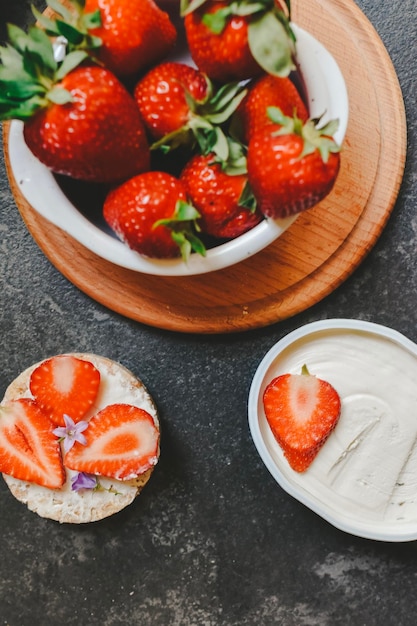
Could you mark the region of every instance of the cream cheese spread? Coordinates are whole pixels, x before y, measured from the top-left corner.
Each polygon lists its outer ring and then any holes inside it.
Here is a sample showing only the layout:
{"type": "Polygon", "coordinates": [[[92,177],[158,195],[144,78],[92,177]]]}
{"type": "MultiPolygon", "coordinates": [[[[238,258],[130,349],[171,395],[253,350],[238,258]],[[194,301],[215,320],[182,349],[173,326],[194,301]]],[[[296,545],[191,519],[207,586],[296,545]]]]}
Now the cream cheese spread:
{"type": "Polygon", "coordinates": [[[413,524],[417,535],[417,348],[413,351],[382,334],[351,329],[329,329],[307,334],[289,345],[274,359],[263,382],[264,388],[274,376],[287,372],[299,373],[304,363],[311,373],[330,382],[341,396],[342,406],[341,417],[335,429],[307,471],[301,474],[293,471],[286,461],[268,426],[264,414],[260,415],[260,427],[268,450],[291,489],[297,489],[301,500],[314,501],[319,513],[325,512],[327,516],[352,520],[355,527],[363,525],[364,529],[378,527],[388,530],[401,524],[413,524]]]}

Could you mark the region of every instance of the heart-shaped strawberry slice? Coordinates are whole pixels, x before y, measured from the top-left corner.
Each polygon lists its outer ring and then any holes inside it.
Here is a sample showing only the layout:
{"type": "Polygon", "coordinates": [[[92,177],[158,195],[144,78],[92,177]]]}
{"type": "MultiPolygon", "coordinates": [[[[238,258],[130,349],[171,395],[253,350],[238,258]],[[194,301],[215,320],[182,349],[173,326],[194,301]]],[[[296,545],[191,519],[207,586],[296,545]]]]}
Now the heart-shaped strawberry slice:
{"type": "Polygon", "coordinates": [[[266,388],[263,397],[263,401],[266,418],[275,438],[283,450],[284,454],[292,468],[299,472],[305,471],[312,462],[336,425],[339,419],[341,410],[341,401],[337,392],[330,383],[309,374],[305,365],[301,374],[283,374],[273,379],[266,388]]]}
{"type": "Polygon", "coordinates": [[[54,425],[33,400],[26,398],[11,401],[4,405],[0,405],[0,471],[15,478],[37,484],[52,489],[59,488],[65,483],[65,471],[63,466],[59,442],[52,432],[54,425]]]}
{"type": "Polygon", "coordinates": [[[100,383],[100,373],[91,362],[68,355],[58,355],[44,361],[35,368],[30,377],[30,390],[34,398],[39,405],[55,424],[59,426],[65,426],[64,414],[68,415],[75,422],[80,421],[92,407],[97,396],[100,383]]]}
{"type": "Polygon", "coordinates": [[[64,463],[69,469],[92,474],[115,478],[119,480],[129,480],[141,475],[157,463],[159,452],[159,431],[151,415],[146,411],[135,406],[124,404],[114,404],[107,406],[92,417],[87,428],[84,432],[85,438],[85,444],[76,442],[70,451],[65,456],[64,463]]]}

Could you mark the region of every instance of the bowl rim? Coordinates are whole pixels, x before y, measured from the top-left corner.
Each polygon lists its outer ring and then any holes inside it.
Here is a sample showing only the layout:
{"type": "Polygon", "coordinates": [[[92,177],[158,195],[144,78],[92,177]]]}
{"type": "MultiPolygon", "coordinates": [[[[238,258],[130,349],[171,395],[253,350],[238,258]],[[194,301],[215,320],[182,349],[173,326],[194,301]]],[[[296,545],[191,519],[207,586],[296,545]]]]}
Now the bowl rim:
{"type": "Polygon", "coordinates": [[[398,331],[374,322],[343,318],[334,318],[309,323],[298,328],[284,336],[269,349],[260,362],[251,383],[248,400],[248,421],[250,433],[256,449],[268,471],[283,490],[335,527],[349,534],[368,539],[389,542],[403,542],[417,540],[417,522],[404,524],[404,528],[400,526],[393,528],[394,524],[385,524],[382,530],[378,528],[378,524],[374,522],[374,528],[370,530],[370,523],[358,518],[352,521],[352,517],[343,515],[317,499],[314,494],[309,493],[308,488],[303,488],[292,482],[280,469],[271,454],[262,432],[261,421],[265,422],[265,417],[259,415],[260,394],[268,369],[276,358],[286,349],[299,340],[318,333],[329,330],[351,331],[360,331],[386,339],[400,346],[417,357],[417,344],[398,331]]]}
{"type": "MultiPolygon", "coordinates": [[[[160,276],[189,276],[207,273],[227,268],[248,258],[264,249],[282,235],[297,219],[298,215],[278,220],[267,218],[246,233],[208,250],[205,257],[193,252],[186,263],[181,259],[149,259],[132,250],[112,233],[107,233],[82,214],[71,202],[57,183],[51,171],[36,159],[26,146],[23,136],[23,122],[13,120],[10,125],[8,144],[10,168],[20,193],[35,211],[99,257],[115,265],[137,272],[160,276]]],[[[297,38],[297,55],[300,59],[300,66],[308,91],[314,85],[317,91],[310,103],[312,117],[322,117],[323,124],[336,111],[340,112],[338,129],[334,139],[342,145],[347,128],[349,113],[349,102],[346,84],[337,62],[325,46],[305,30],[293,24],[293,28],[297,38]],[[327,80],[324,80],[323,66],[326,70],[327,80]]]]}

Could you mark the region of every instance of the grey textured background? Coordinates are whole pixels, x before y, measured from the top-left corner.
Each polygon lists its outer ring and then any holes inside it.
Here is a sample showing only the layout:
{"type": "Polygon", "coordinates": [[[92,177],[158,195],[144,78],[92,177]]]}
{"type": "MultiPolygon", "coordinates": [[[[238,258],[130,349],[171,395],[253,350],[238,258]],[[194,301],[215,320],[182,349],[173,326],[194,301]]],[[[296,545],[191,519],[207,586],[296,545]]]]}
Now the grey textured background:
{"type": "MultiPolygon", "coordinates": [[[[408,127],[408,155],[402,188],[390,221],[374,248],[353,275],[329,297],[300,315],[267,328],[234,335],[182,335],[145,326],[108,311],[72,286],[46,259],[26,229],[15,206],[1,160],[0,167],[0,329],[1,333],[0,394],[22,369],[44,357],[63,351],[91,351],[121,361],[144,380],[159,407],[163,431],[161,460],[149,485],[133,506],[107,521],[73,528],[39,518],[11,497],[4,483],[0,482],[0,624],[11,626],[49,625],[232,626],[348,626],[412,626],[417,609],[417,543],[387,544],[356,538],[338,531],[280,489],[266,470],[251,441],[247,421],[247,398],[252,377],[265,352],[286,333],[308,322],[333,317],[359,318],[391,326],[417,342],[417,201],[416,94],[417,73],[415,0],[358,0],[357,4],[375,26],[390,55],[398,75],[406,107],[408,127]]],[[[11,21],[24,26],[32,20],[28,1],[0,0],[0,38],[4,38],[4,22],[11,21]]]]}

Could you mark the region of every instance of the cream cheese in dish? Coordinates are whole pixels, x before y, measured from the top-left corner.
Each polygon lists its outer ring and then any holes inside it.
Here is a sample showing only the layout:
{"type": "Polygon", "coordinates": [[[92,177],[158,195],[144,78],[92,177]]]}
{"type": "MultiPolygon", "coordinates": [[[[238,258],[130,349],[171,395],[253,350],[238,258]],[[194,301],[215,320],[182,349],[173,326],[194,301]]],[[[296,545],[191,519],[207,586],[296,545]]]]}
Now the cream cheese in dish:
{"type": "Polygon", "coordinates": [[[341,529],[366,537],[390,541],[417,539],[417,346],[398,333],[378,325],[352,320],[328,320],[306,326],[283,339],[267,354],[254,377],[249,400],[249,421],[254,442],[266,465],[283,488],[341,529]],[[265,387],[275,376],[285,373],[300,373],[303,364],[307,364],[310,373],[326,380],[335,387],[341,397],[342,405],[341,417],[335,429],[307,471],[299,475],[291,469],[271,432],[263,410],[262,397],[265,387]]]}

